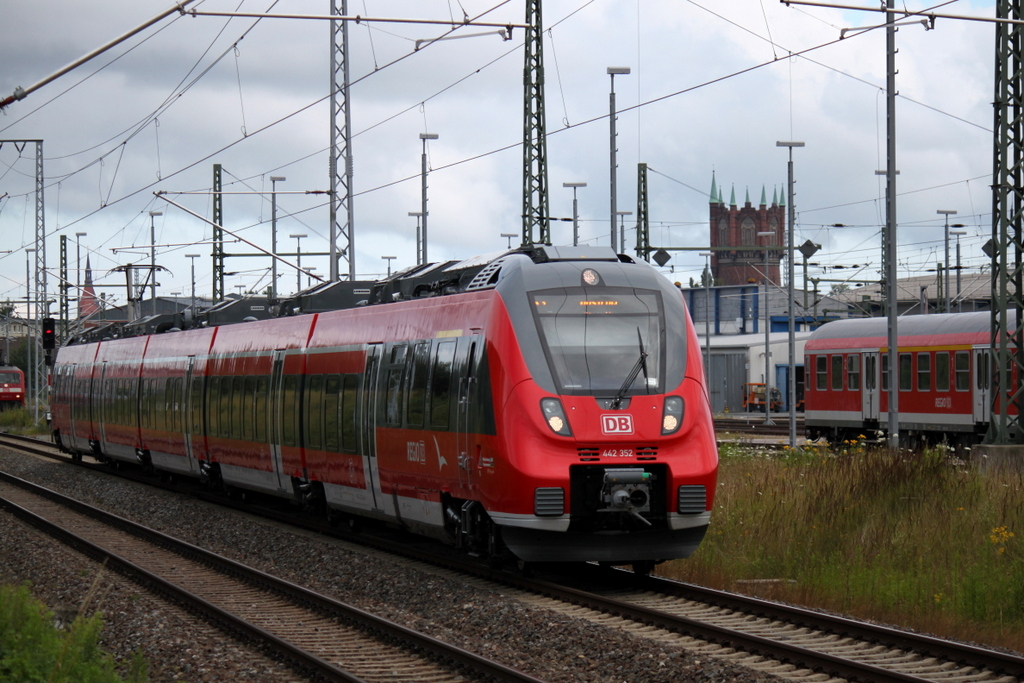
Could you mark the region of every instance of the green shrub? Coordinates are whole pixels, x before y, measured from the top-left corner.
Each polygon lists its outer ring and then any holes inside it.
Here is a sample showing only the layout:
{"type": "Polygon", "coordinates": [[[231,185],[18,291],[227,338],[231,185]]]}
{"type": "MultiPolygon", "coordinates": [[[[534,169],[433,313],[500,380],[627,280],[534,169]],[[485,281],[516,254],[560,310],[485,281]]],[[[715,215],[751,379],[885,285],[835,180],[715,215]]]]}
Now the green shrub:
{"type": "Polygon", "coordinates": [[[125,679],[119,676],[114,658],[99,649],[98,642],[103,623],[101,615],[95,614],[89,617],[78,616],[67,631],[54,626],[54,616],[42,603],[32,597],[27,585],[16,587],[0,585],[0,680],[21,683],[117,683],[124,681],[139,683],[148,680],[148,665],[138,652],[134,656],[125,679]]]}

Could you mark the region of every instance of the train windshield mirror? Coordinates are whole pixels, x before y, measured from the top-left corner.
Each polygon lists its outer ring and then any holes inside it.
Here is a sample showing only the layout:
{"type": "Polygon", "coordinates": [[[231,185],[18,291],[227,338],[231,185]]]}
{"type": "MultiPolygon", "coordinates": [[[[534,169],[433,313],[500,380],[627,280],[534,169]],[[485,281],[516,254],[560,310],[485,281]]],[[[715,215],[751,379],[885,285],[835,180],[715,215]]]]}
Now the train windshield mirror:
{"type": "Polygon", "coordinates": [[[646,381],[642,376],[632,383],[625,395],[660,392],[663,349],[663,317],[660,294],[655,291],[620,288],[571,288],[531,293],[531,303],[552,372],[560,391],[569,394],[617,394],[637,361],[640,342],[646,354],[646,381]]]}

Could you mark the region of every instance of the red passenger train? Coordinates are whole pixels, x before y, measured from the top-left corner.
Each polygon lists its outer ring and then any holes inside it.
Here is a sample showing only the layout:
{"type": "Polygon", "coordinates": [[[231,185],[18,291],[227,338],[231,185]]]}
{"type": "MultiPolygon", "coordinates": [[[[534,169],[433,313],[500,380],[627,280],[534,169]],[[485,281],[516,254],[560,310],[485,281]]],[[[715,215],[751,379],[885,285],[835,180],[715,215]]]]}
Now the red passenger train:
{"type": "Polygon", "coordinates": [[[20,368],[13,366],[0,366],[0,411],[23,407],[25,403],[25,382],[24,373],[20,368]]]}
{"type": "MultiPolygon", "coordinates": [[[[991,312],[902,316],[898,324],[898,427],[901,438],[964,445],[978,443],[987,431],[991,412],[990,373],[991,312]]],[[[807,437],[813,439],[823,436],[839,441],[863,435],[871,437],[888,431],[888,325],[885,317],[833,321],[817,329],[805,344],[805,366],[808,370],[805,422],[807,437]]]]}
{"type": "Polygon", "coordinates": [[[699,345],[679,291],[651,267],[606,249],[538,247],[516,250],[458,275],[458,263],[446,288],[417,288],[415,296],[387,296],[384,303],[313,314],[66,346],[56,358],[52,407],[54,439],[65,449],[288,498],[326,514],[373,517],[484,554],[499,556],[508,550],[522,561],[599,561],[651,567],[657,561],[690,556],[706,533],[715,492],[718,458],[699,345]]]}

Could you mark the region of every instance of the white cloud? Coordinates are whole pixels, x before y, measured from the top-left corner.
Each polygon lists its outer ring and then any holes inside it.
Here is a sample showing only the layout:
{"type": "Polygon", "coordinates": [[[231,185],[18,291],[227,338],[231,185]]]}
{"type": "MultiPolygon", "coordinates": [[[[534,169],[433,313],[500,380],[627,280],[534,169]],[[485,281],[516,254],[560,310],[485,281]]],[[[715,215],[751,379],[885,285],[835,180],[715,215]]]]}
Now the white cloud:
{"type": "MultiPolygon", "coordinates": [[[[790,59],[785,54],[837,40],[840,28],[878,23],[882,17],[748,0],[700,4],[668,0],[547,0],[545,54],[551,214],[571,216],[571,193],[562,182],[588,182],[579,193],[583,240],[598,243],[608,235],[608,66],[630,66],[633,74],[616,78],[619,119],[619,208],[635,211],[638,161],[698,191],[653,173],[649,179],[652,241],[698,248],[707,241],[707,197],[713,168],[728,192],[734,182],[741,201],[748,186],[753,200],[785,183],[786,151],[775,147],[775,140],[802,139],[808,147],[795,151],[799,241],[822,241],[821,263],[878,262],[881,185],[873,172],[885,164],[884,34],[878,30],[790,59]]],[[[326,190],[329,110],[325,101],[260,133],[259,129],[328,95],[330,46],[326,22],[264,20],[231,50],[251,20],[177,17],[129,41],[136,47],[99,73],[35,111],[121,52],[122,46],[41,89],[0,115],[0,139],[45,139],[47,228],[84,232],[97,270],[127,261],[109,248],[148,244],[148,210],[160,209],[158,240],[176,244],[209,236],[209,226],[152,197],[155,190],[209,189],[214,162],[228,170],[225,189],[268,191],[270,174],[288,177],[279,190],[326,190]],[[209,72],[126,144],[126,132],[153,113],[178,85],[208,68],[209,72]]],[[[414,40],[443,34],[443,26],[384,24],[350,26],[353,113],[357,268],[361,276],[385,271],[380,255],[397,255],[393,268],[410,266],[415,254],[413,211],[419,210],[420,131],[440,134],[430,145],[430,257],[459,259],[506,244],[500,233],[520,230],[522,161],[518,145],[522,135],[522,49],[502,58],[524,35],[518,28],[509,43],[493,35],[437,43],[386,67],[411,52],[414,40]]],[[[926,268],[942,224],[936,208],[953,208],[972,231],[964,252],[977,265],[990,210],[985,178],[991,163],[991,115],[992,25],[940,20],[933,32],[911,25],[898,31],[900,94],[939,110],[898,100],[900,193],[899,214],[909,267],[926,268]]],[[[99,6],[66,0],[39,2],[10,2],[0,32],[0,97],[25,86],[168,7],[168,0],[110,1],[99,6]]],[[[33,158],[7,144],[0,148],[0,202],[0,249],[22,249],[32,238],[33,158]]],[[[281,195],[279,241],[293,250],[289,233],[309,233],[302,250],[325,252],[328,214],[321,195],[281,195]]],[[[473,16],[492,6],[480,0],[367,1],[357,9],[363,15],[461,19],[460,6],[473,16]]],[[[224,202],[227,226],[269,245],[269,201],[256,196],[228,195],[224,202]]],[[[183,253],[209,253],[206,246],[167,249],[167,291],[188,288],[189,265],[183,253]]],[[[0,260],[0,298],[23,296],[23,251],[0,260]]],[[[697,276],[704,262],[695,252],[673,256],[676,272],[697,276]]],[[[523,22],[522,3],[504,3],[487,20],[523,22]]],[[[282,0],[274,11],[319,14],[325,6],[282,0]]],[[[992,14],[992,2],[956,3],[959,14],[992,14]]],[[[175,199],[209,216],[208,195],[175,199]]],[[[230,262],[229,271],[263,267],[263,258],[230,262]]],[[[568,222],[551,224],[556,241],[571,240],[568,222]]],[[[237,3],[209,0],[199,8],[231,11],[237,3]]],[[[202,288],[209,289],[209,263],[196,264],[202,288]]],[[[56,235],[47,243],[49,265],[57,268],[56,235]]],[[[327,273],[326,258],[311,256],[303,260],[327,273]]],[[[281,288],[290,292],[295,277],[282,273],[281,288]]],[[[242,10],[261,11],[266,6],[245,1],[242,10]]]]}

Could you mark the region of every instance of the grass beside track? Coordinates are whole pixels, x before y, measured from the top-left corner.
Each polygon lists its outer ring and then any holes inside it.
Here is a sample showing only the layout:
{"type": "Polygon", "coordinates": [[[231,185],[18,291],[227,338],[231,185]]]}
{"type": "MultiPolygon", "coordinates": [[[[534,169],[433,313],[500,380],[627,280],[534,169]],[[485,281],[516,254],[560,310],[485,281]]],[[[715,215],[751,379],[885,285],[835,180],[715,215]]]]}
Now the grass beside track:
{"type": "Polygon", "coordinates": [[[45,420],[41,419],[37,424],[35,421],[33,411],[27,408],[17,408],[0,411],[0,431],[19,434],[36,435],[49,433],[49,428],[45,420]]]}
{"type": "Polygon", "coordinates": [[[941,448],[918,452],[868,448],[861,442],[849,442],[839,450],[813,446],[793,451],[771,451],[731,446],[721,448],[720,479],[708,536],[692,558],[660,565],[658,573],[682,580],[831,610],[945,636],[1024,651],[1024,484],[1019,473],[983,470],[976,462],[961,460],[941,448]]]}

